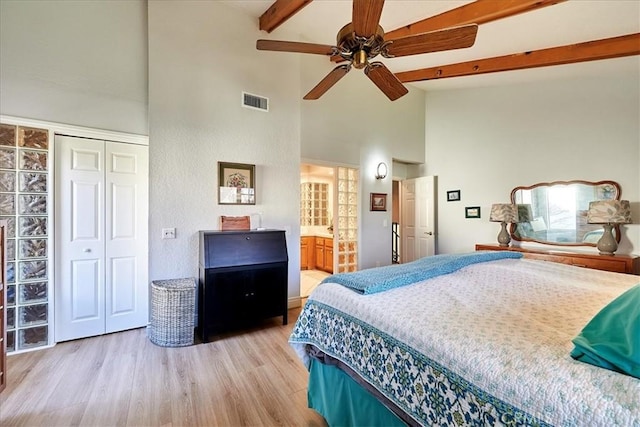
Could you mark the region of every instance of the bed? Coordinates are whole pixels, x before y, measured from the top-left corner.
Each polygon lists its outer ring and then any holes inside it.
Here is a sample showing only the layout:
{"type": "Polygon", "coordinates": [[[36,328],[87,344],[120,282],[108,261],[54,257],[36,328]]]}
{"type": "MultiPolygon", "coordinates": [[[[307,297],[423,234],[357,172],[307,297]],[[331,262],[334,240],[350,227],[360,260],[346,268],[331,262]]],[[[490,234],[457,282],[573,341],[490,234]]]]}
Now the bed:
{"type": "MultiPolygon", "coordinates": [[[[422,425],[445,426],[475,425],[588,426],[640,426],[640,378],[576,360],[569,355],[575,347],[572,341],[599,311],[631,290],[639,290],[640,277],[521,258],[519,253],[507,257],[484,260],[459,266],[455,270],[425,277],[402,273],[410,284],[394,285],[371,293],[336,283],[341,275],[334,275],[312,292],[296,322],[289,342],[310,372],[308,395],[309,406],[322,414],[330,425],[422,425]]],[[[383,267],[387,280],[395,267],[383,267]]],[[[640,306],[637,292],[631,305],[640,306]]],[[[633,325],[640,332],[639,317],[633,325]]]]}

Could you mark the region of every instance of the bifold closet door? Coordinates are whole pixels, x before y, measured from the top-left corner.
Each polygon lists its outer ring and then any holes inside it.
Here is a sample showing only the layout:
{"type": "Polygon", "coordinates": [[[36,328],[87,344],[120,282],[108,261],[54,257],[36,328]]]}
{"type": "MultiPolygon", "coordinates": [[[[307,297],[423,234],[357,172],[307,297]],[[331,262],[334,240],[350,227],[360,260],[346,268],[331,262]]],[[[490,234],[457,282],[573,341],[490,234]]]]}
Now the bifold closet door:
{"type": "Polygon", "coordinates": [[[63,341],[144,326],[148,323],[148,253],[148,147],[144,146],[73,137],[55,136],[55,215],[56,257],[55,304],[55,342],[63,341]]]}

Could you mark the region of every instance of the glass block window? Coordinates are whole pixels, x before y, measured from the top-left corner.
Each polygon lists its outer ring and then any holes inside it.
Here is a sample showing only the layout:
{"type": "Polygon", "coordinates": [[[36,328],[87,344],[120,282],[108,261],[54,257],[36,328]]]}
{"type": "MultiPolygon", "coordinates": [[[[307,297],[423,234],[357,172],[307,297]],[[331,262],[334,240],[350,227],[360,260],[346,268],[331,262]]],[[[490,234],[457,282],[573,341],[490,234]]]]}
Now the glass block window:
{"type": "Polygon", "coordinates": [[[300,217],[302,226],[325,226],[329,225],[329,214],[328,210],[329,206],[329,198],[328,184],[324,183],[310,182],[301,183],[301,206],[300,217]]]}
{"type": "Polygon", "coordinates": [[[7,352],[13,352],[48,345],[50,313],[49,256],[50,173],[49,156],[50,137],[48,130],[0,123],[0,219],[8,220],[7,241],[7,352]]]}
{"type": "Polygon", "coordinates": [[[357,242],[358,238],[358,170],[352,168],[338,167],[338,200],[337,204],[338,220],[338,242],[337,246],[338,250],[338,273],[358,271],[358,246],[357,242]]]}

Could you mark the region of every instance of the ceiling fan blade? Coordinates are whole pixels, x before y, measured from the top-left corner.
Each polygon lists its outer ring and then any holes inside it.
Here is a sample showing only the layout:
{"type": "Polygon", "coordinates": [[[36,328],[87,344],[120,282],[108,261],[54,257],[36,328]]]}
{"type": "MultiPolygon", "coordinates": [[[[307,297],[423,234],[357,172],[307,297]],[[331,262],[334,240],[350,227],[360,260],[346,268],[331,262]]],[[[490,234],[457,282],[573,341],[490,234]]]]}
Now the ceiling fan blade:
{"type": "Polygon", "coordinates": [[[387,52],[390,57],[396,57],[449,50],[471,47],[475,42],[478,26],[475,24],[458,27],[445,29],[401,38],[393,40],[387,47],[387,52]]]}
{"type": "Polygon", "coordinates": [[[289,52],[304,53],[324,55],[332,55],[336,51],[335,47],[328,45],[309,43],[288,41],[270,40],[261,39],[257,40],[256,47],[259,50],[278,51],[289,52]]]}
{"type": "Polygon", "coordinates": [[[384,64],[380,62],[373,62],[367,66],[364,70],[365,73],[376,86],[392,101],[393,101],[403,96],[408,93],[408,90],[384,64]]]}
{"type": "Polygon", "coordinates": [[[354,31],[357,36],[366,37],[368,38],[376,33],[379,23],[384,3],[384,0],[353,0],[352,13],[352,20],[354,31]]]}
{"type": "Polygon", "coordinates": [[[344,64],[335,68],[316,85],[310,92],[305,95],[303,99],[308,100],[314,100],[319,98],[341,79],[346,73],[350,71],[351,65],[349,64],[344,64]]]}

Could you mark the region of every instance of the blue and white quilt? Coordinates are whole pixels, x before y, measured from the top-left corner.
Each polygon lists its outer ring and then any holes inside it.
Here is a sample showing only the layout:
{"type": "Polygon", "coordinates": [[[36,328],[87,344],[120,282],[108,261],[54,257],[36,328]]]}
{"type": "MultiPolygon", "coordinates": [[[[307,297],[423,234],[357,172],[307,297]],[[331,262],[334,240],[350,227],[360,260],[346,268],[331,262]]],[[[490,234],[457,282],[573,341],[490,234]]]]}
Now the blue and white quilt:
{"type": "Polygon", "coordinates": [[[486,251],[461,254],[446,254],[422,258],[405,264],[398,264],[352,272],[335,274],[324,279],[322,283],[331,282],[340,284],[360,293],[369,294],[385,291],[442,275],[449,274],[469,265],[484,262],[508,258],[522,258],[523,254],[518,252],[500,251],[486,251]]]}
{"type": "Polygon", "coordinates": [[[307,344],[311,344],[343,362],[422,425],[453,426],[465,425],[588,426],[623,426],[640,427],[640,380],[573,360],[570,356],[573,338],[601,308],[640,281],[639,277],[524,259],[504,259],[470,265],[451,273],[371,295],[362,295],[336,283],[325,283],[317,287],[308,300],[297,321],[290,339],[291,346],[308,367],[307,344]]]}

